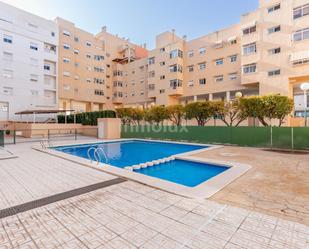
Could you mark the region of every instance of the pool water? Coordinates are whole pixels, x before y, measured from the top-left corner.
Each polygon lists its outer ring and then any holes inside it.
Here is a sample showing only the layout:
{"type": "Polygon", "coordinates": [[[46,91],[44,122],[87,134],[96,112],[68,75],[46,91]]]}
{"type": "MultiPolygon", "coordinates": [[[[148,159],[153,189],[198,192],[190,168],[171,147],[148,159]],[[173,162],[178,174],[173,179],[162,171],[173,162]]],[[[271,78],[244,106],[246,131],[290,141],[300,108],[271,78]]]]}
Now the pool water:
{"type": "Polygon", "coordinates": [[[189,187],[194,187],[223,172],[230,168],[228,167],[215,165],[184,160],[180,160],[176,159],[167,163],[157,165],[150,167],[139,169],[134,171],[142,174],[158,178],[180,184],[189,187]]]}
{"type": "MultiPolygon", "coordinates": [[[[93,146],[102,148],[107,158],[107,162],[102,152],[100,156],[102,163],[106,163],[114,166],[122,168],[126,166],[130,166],[151,161],[178,154],[192,151],[207,148],[207,146],[198,145],[182,144],[174,143],[156,142],[148,141],[131,140],[127,141],[111,142],[92,144],[76,145],[68,146],[64,146],[54,147],[53,149],[72,155],[89,159],[87,153],[88,149],[93,146]]],[[[91,157],[94,158],[94,150],[91,150],[90,153],[91,157]]]]}

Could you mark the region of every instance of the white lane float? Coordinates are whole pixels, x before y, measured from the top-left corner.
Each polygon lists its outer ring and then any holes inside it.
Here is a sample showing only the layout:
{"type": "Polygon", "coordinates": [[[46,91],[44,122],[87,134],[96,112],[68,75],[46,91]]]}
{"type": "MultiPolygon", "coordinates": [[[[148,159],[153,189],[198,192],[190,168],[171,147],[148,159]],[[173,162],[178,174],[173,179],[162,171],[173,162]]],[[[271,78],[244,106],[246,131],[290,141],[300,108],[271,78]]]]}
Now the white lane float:
{"type": "Polygon", "coordinates": [[[151,166],[150,167],[154,165],[153,162],[147,162],[147,166],[151,166]]]}
{"type": "Polygon", "coordinates": [[[153,161],[154,165],[156,165],[160,164],[160,160],[155,160],[153,161]]]}
{"type": "Polygon", "coordinates": [[[132,168],[136,170],[140,169],[142,167],[139,165],[133,165],[132,168]]]}
{"type": "Polygon", "coordinates": [[[139,164],[141,168],[147,168],[148,167],[147,163],[143,163],[139,164]]]}

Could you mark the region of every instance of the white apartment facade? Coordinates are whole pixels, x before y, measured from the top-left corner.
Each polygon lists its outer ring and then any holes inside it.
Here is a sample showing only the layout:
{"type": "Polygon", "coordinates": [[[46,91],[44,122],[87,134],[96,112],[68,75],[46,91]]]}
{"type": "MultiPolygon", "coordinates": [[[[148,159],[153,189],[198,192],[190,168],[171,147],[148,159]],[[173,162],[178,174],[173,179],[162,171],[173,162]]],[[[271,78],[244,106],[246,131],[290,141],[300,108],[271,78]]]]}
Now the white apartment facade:
{"type": "MultiPolygon", "coordinates": [[[[0,121],[13,120],[21,121],[23,118],[28,120],[28,116],[22,117],[14,113],[28,110],[39,110],[56,109],[58,104],[57,83],[58,43],[58,28],[56,23],[37,16],[0,2],[0,101],[0,121]]],[[[41,116],[41,120],[37,117],[41,122],[48,117],[41,116]]]]}

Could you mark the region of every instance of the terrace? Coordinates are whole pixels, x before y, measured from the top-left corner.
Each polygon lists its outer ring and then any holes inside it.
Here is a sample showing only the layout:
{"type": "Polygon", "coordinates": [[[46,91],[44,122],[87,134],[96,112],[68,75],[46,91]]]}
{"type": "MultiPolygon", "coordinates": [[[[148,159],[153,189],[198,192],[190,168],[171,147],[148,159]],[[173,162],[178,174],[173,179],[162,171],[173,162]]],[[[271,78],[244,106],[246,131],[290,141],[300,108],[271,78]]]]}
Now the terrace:
{"type": "MultiPolygon", "coordinates": [[[[0,188],[1,192],[0,213],[0,245],[5,248],[167,248],[308,248],[309,227],[308,186],[308,154],[284,154],[263,149],[226,146],[209,151],[197,152],[194,156],[208,159],[232,161],[251,164],[251,169],[208,199],[193,199],[174,194],[127,179],[123,179],[105,172],[94,163],[92,167],[80,164],[32,149],[39,146],[39,142],[23,143],[4,147],[17,157],[0,161],[0,188]]],[[[55,144],[72,144],[82,142],[70,140],[54,141],[55,144]]],[[[100,142],[101,140],[90,138],[83,138],[82,143],[100,142]]]]}

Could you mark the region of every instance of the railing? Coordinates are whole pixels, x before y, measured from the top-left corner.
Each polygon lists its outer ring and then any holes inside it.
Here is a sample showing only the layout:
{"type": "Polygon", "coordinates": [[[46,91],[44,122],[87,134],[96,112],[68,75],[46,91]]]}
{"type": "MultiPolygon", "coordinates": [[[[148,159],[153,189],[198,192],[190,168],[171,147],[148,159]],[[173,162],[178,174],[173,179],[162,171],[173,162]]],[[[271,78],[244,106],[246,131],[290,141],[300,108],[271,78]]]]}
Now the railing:
{"type": "Polygon", "coordinates": [[[77,140],[98,138],[98,131],[97,127],[89,127],[85,128],[81,127],[82,128],[70,128],[62,129],[64,128],[54,129],[16,129],[12,130],[10,129],[0,130],[0,145],[5,146],[4,145],[21,143],[26,142],[40,142],[42,147],[45,147],[42,144],[43,141],[48,143],[48,147],[51,143],[51,141],[72,140],[77,140]]]}
{"type": "Polygon", "coordinates": [[[93,151],[93,157],[96,161],[98,165],[101,161],[101,158],[99,152],[100,151],[102,152],[105,158],[105,163],[108,163],[108,159],[103,149],[100,147],[91,146],[87,151],[87,154],[88,158],[92,164],[92,160],[93,161],[90,153],[93,149],[94,153],[93,151]]]}

